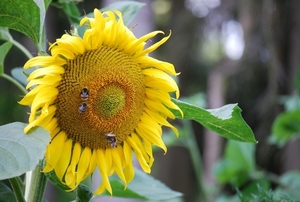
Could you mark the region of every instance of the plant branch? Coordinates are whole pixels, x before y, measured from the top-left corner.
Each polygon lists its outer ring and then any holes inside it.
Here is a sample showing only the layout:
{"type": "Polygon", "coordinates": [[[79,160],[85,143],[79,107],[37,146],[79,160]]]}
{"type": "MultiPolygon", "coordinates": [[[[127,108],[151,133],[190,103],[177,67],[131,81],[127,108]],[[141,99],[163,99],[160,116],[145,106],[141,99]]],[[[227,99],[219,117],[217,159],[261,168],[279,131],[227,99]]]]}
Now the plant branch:
{"type": "Polygon", "coordinates": [[[22,186],[21,188],[18,178],[20,177],[13,177],[15,178],[10,178],[9,181],[14,191],[15,196],[18,202],[26,202],[24,198],[23,193],[22,186]]]}
{"type": "Polygon", "coordinates": [[[47,178],[44,173],[41,172],[42,166],[41,160],[40,162],[36,167],[32,174],[32,178],[31,179],[29,195],[27,201],[28,202],[42,202],[44,197],[44,194],[47,182],[47,178]]]}
{"type": "Polygon", "coordinates": [[[27,94],[27,91],[24,86],[15,79],[12,77],[4,73],[2,74],[0,74],[0,77],[2,77],[7,80],[14,84],[24,95],[27,94]]]}
{"type": "Polygon", "coordinates": [[[15,46],[26,55],[28,59],[32,58],[33,57],[31,53],[21,44],[17,41],[16,42],[13,38],[10,42],[12,42],[14,46],[15,46]]]}

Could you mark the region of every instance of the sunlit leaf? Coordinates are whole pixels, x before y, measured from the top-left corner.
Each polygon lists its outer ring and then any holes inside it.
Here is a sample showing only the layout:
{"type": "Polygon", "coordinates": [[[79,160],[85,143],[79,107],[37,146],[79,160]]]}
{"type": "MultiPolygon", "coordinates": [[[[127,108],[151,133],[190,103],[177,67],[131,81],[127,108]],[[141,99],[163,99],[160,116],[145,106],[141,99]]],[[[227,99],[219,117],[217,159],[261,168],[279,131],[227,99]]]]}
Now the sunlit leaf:
{"type": "Polygon", "coordinates": [[[28,171],[33,170],[41,158],[43,159],[46,147],[50,140],[49,132],[40,127],[36,127],[30,131],[30,133],[26,135],[23,132],[24,128],[26,125],[25,123],[15,122],[6,125],[0,126],[0,152],[1,156],[0,161],[0,179],[6,179],[18,176],[28,171]]]}
{"type": "Polygon", "coordinates": [[[0,0],[0,26],[15,30],[20,32],[24,34],[30,38],[38,46],[41,30],[41,21],[42,15],[40,15],[40,10],[38,6],[34,1],[30,0],[13,0],[15,1],[7,0],[0,0]]]}
{"type": "MultiPolygon", "coordinates": [[[[208,129],[212,131],[217,133],[222,136],[229,139],[245,142],[257,143],[254,136],[253,132],[244,120],[241,115],[241,109],[235,104],[229,104],[217,109],[211,109],[207,110],[178,100],[173,99],[173,102],[177,104],[181,109],[183,111],[184,115],[183,119],[193,120],[198,122],[208,129]]],[[[172,110],[174,114],[175,114],[177,118],[182,118],[180,113],[176,110],[172,110]]]]}

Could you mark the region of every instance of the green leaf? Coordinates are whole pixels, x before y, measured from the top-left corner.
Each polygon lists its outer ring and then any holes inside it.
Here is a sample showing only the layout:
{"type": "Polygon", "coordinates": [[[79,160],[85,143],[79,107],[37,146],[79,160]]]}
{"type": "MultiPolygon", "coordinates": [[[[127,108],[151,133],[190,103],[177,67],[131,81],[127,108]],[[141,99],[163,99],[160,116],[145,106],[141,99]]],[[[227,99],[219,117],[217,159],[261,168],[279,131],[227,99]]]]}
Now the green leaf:
{"type": "Polygon", "coordinates": [[[300,109],[293,111],[282,112],[279,116],[278,115],[272,126],[272,135],[270,138],[270,142],[276,144],[281,147],[285,145],[289,140],[297,138],[300,136],[300,109]]]}
{"type": "Polygon", "coordinates": [[[44,0],[45,10],[47,10],[52,1],[53,0],[44,0]]]}
{"type": "Polygon", "coordinates": [[[255,170],[255,145],[253,144],[245,143],[229,140],[226,145],[224,158],[215,165],[214,170],[215,175],[217,180],[221,183],[230,183],[238,187],[248,180],[249,174],[255,170]]]}
{"type": "Polygon", "coordinates": [[[141,8],[146,5],[145,3],[141,3],[136,1],[121,1],[108,5],[108,6],[101,9],[101,11],[108,11],[119,10],[122,14],[124,24],[128,26],[136,15],[140,8],[141,8]]]}
{"type": "Polygon", "coordinates": [[[76,201],[81,202],[89,202],[90,200],[93,196],[93,194],[89,187],[81,183],[77,188],[75,191],[76,193],[76,201]]]}
{"type": "Polygon", "coordinates": [[[56,175],[53,169],[51,172],[49,172],[45,173],[46,176],[51,183],[56,187],[63,191],[68,191],[71,189],[66,185],[62,184],[58,177],[56,175]]]}
{"type": "Polygon", "coordinates": [[[1,76],[4,72],[4,61],[7,54],[11,48],[12,47],[12,43],[10,42],[6,42],[0,46],[0,74],[1,76]]]}
{"type": "MultiPolygon", "coordinates": [[[[113,192],[113,196],[125,198],[131,198],[147,200],[153,201],[166,200],[171,199],[182,196],[181,192],[174,191],[169,188],[165,185],[151,176],[141,171],[136,169],[135,172],[135,176],[133,180],[133,181],[128,184],[127,189],[124,190],[124,186],[120,179],[115,176],[113,176],[110,180],[112,187],[113,192]]],[[[106,195],[110,196],[109,192],[105,192],[104,195],[106,195]]]]}
{"type": "MultiPolygon", "coordinates": [[[[222,136],[229,139],[245,142],[257,143],[254,136],[253,132],[244,120],[241,115],[241,110],[236,104],[232,104],[226,105],[220,108],[216,109],[207,110],[178,100],[172,99],[173,102],[180,107],[184,115],[183,119],[188,119],[193,120],[198,122],[208,129],[212,131],[217,133],[222,136]]],[[[177,118],[182,118],[180,112],[175,110],[171,110],[177,118]]]]}
{"type": "Polygon", "coordinates": [[[81,19],[80,13],[77,6],[73,4],[63,4],[63,10],[68,17],[72,24],[73,23],[79,24],[79,23],[81,19]]]}
{"type": "Polygon", "coordinates": [[[265,178],[261,178],[253,181],[249,184],[247,184],[245,188],[243,188],[241,192],[244,197],[250,197],[254,195],[259,195],[260,191],[263,190],[270,190],[270,181],[265,178]]]}
{"type": "Polygon", "coordinates": [[[14,30],[18,31],[24,34],[30,38],[37,46],[39,43],[40,35],[41,31],[40,30],[42,23],[42,15],[40,15],[40,10],[38,6],[34,1],[30,0],[0,0],[0,27],[7,27],[14,30]]]}
{"type": "Polygon", "coordinates": [[[0,151],[1,155],[0,162],[0,179],[6,179],[18,176],[28,171],[33,170],[41,158],[43,159],[46,147],[50,140],[49,132],[40,127],[36,127],[30,131],[30,133],[26,135],[23,133],[24,127],[28,124],[18,122],[14,122],[6,125],[0,126],[0,151]]]}
{"type": "Polygon", "coordinates": [[[63,10],[66,15],[71,23],[79,24],[79,23],[81,19],[80,13],[77,6],[74,4],[72,4],[68,1],[60,1],[56,2],[53,2],[50,4],[58,8],[63,10]]]}
{"type": "Polygon", "coordinates": [[[14,193],[9,187],[4,184],[4,182],[0,181],[0,201],[3,202],[17,202],[16,198],[15,197],[14,193]]]}

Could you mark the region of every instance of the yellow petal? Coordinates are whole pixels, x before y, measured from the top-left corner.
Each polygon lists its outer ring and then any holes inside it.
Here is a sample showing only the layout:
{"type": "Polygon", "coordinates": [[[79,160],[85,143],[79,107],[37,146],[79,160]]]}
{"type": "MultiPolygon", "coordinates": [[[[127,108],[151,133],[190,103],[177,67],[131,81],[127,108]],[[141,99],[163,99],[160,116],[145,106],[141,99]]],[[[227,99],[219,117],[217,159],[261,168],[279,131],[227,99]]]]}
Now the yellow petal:
{"type": "MultiPolygon", "coordinates": [[[[83,45],[82,39],[76,36],[73,36],[68,34],[64,34],[61,38],[56,40],[57,41],[48,48],[50,49],[53,56],[57,54],[53,54],[54,53],[52,52],[57,50],[57,53],[65,51],[68,52],[72,53],[74,55],[79,55],[84,53],[85,49],[83,45]]],[[[60,55],[64,55],[65,56],[63,53],[60,53],[60,55]]],[[[65,58],[72,59],[68,57],[67,57],[65,58]]],[[[58,53],[57,55],[59,55],[58,53]]]]}
{"type": "Polygon", "coordinates": [[[93,173],[96,167],[97,159],[97,155],[96,150],[92,150],[91,148],[91,156],[89,164],[87,169],[85,173],[83,178],[85,178],[92,173],[93,173]]]}
{"type": "Polygon", "coordinates": [[[62,66],[63,65],[67,62],[66,61],[58,57],[46,56],[37,56],[32,58],[24,64],[24,69],[29,69],[27,68],[38,66],[42,67],[46,67],[54,65],[62,66]]]}
{"type": "Polygon", "coordinates": [[[145,139],[151,142],[159,147],[164,150],[165,154],[167,151],[167,149],[161,137],[161,135],[154,132],[153,133],[152,127],[142,122],[141,121],[138,125],[138,128],[136,128],[137,133],[144,139],[145,139]]]}
{"type": "Polygon", "coordinates": [[[47,75],[56,76],[64,73],[65,71],[65,69],[63,67],[55,65],[51,65],[46,68],[39,68],[35,70],[31,73],[27,79],[27,81],[29,81],[33,79],[34,79],[47,75]]]}
{"type": "Polygon", "coordinates": [[[26,89],[27,89],[35,85],[54,85],[54,86],[58,85],[58,84],[61,80],[61,76],[59,75],[55,75],[57,76],[46,76],[42,78],[38,79],[34,79],[30,81],[26,87],[26,89]]]}
{"type": "Polygon", "coordinates": [[[42,86],[38,86],[34,88],[34,89],[27,93],[25,97],[23,97],[23,98],[21,101],[17,102],[22,105],[30,105],[33,101],[37,93],[41,92],[39,91],[44,87],[42,86]]]}
{"type": "Polygon", "coordinates": [[[160,90],[167,92],[174,92],[177,90],[173,88],[175,87],[167,81],[165,80],[152,77],[147,76],[144,78],[145,84],[145,86],[148,87],[155,89],[160,90]]]}
{"type": "Polygon", "coordinates": [[[171,31],[170,34],[162,39],[156,43],[152,45],[143,51],[134,56],[135,57],[139,57],[143,55],[145,55],[149,53],[154,51],[155,50],[164,43],[168,40],[171,35],[171,31]]]}
{"type": "Polygon", "coordinates": [[[158,112],[163,114],[172,119],[176,118],[175,117],[173,113],[168,109],[160,102],[149,99],[145,99],[145,101],[144,101],[146,105],[146,107],[155,112],[158,112]]]}
{"type": "Polygon", "coordinates": [[[161,61],[151,57],[147,56],[143,56],[135,60],[141,65],[143,69],[146,68],[153,67],[158,69],[175,76],[179,75],[179,73],[176,73],[175,69],[173,64],[166,62],[161,61]]]}
{"type": "Polygon", "coordinates": [[[122,163],[122,159],[121,159],[119,154],[117,150],[118,149],[107,149],[107,151],[111,152],[113,167],[115,171],[119,177],[125,184],[126,186],[127,182],[123,172],[122,163]]]}
{"type": "MultiPolygon", "coordinates": [[[[30,129],[36,126],[39,126],[45,124],[45,120],[47,122],[47,120],[44,119],[48,119],[49,107],[48,109],[49,105],[50,104],[45,104],[42,109],[42,113],[35,119],[30,120],[28,125],[25,127],[24,132],[26,135],[30,129]]],[[[54,113],[55,107],[51,107],[51,115],[55,114],[54,113]]],[[[49,119],[48,121],[49,122],[49,119]]]]}
{"type": "MultiPolygon", "coordinates": [[[[143,69],[143,74],[145,74],[145,75],[159,79],[165,80],[169,85],[173,87],[173,92],[177,93],[176,94],[176,98],[178,99],[179,95],[179,89],[176,83],[173,78],[169,76],[169,75],[162,71],[154,68],[143,69]]],[[[163,85],[161,89],[165,88],[164,87],[163,85]]],[[[149,83],[145,84],[148,85],[148,84],[149,83]]],[[[151,86],[150,84],[149,86],[151,86]]]]}
{"type": "MultiPolygon", "coordinates": [[[[76,181],[79,182],[81,182],[83,180],[86,173],[88,169],[90,163],[91,157],[92,156],[91,153],[91,149],[89,147],[85,147],[81,155],[80,159],[78,163],[78,167],[79,169],[77,171],[76,181]]],[[[91,174],[90,172],[88,175],[91,174]]]]}
{"type": "Polygon", "coordinates": [[[142,53],[144,51],[142,50],[144,46],[146,41],[160,33],[165,34],[161,31],[153,31],[155,32],[151,32],[141,37],[140,38],[129,43],[127,46],[126,52],[130,53],[132,54],[136,52],[136,50],[139,50],[139,48],[142,53]]]}
{"type": "Polygon", "coordinates": [[[56,137],[52,139],[51,143],[47,146],[46,155],[45,154],[46,160],[46,165],[44,169],[43,168],[43,172],[49,172],[55,168],[62,154],[66,139],[66,136],[64,132],[60,132],[56,137]]]}
{"type": "Polygon", "coordinates": [[[151,99],[156,100],[161,102],[166,106],[169,108],[178,110],[179,112],[180,110],[182,117],[183,115],[183,113],[179,107],[173,102],[172,101],[170,95],[167,93],[162,91],[149,88],[146,88],[145,92],[148,98],[149,97],[151,99]]]}
{"type": "Polygon", "coordinates": [[[58,94],[58,89],[50,86],[49,87],[45,87],[41,89],[41,91],[37,94],[33,100],[31,107],[31,113],[29,118],[29,122],[31,122],[35,119],[36,111],[40,109],[40,107],[42,107],[46,104],[52,104],[53,102],[56,98],[58,94]]]}
{"type": "Polygon", "coordinates": [[[143,142],[146,153],[149,155],[149,166],[151,167],[154,161],[153,153],[152,148],[152,143],[149,141],[144,139],[143,142]]]}
{"type": "Polygon", "coordinates": [[[137,158],[144,172],[149,173],[151,172],[151,170],[145,159],[142,154],[139,147],[137,146],[135,142],[132,138],[133,137],[128,136],[126,139],[126,143],[127,141],[128,143],[134,150],[137,158]]]}
{"type": "Polygon", "coordinates": [[[67,170],[68,164],[69,166],[72,150],[72,140],[70,139],[64,143],[64,146],[63,151],[57,164],[54,169],[57,176],[60,181],[63,182],[63,177],[65,173],[67,170]]]}
{"type": "MultiPolygon", "coordinates": [[[[77,186],[80,182],[76,181],[77,180],[76,173],[76,168],[80,158],[81,152],[81,147],[80,143],[76,142],[73,148],[72,153],[71,163],[70,164],[65,175],[65,179],[66,185],[68,185],[71,189],[72,191],[72,188],[76,188],[77,186]]],[[[78,167],[78,171],[79,170],[82,168],[78,167]]]]}
{"type": "Polygon", "coordinates": [[[124,156],[126,164],[124,168],[124,174],[127,182],[131,182],[134,177],[134,168],[132,162],[132,149],[128,143],[126,142],[128,141],[124,141],[123,144],[123,148],[124,156]]]}
{"type": "Polygon", "coordinates": [[[109,177],[110,167],[107,165],[111,165],[111,162],[109,162],[109,157],[105,156],[104,152],[102,149],[98,149],[96,150],[97,156],[97,167],[99,168],[100,174],[102,178],[102,182],[100,186],[94,193],[97,194],[101,194],[105,189],[111,194],[112,194],[112,190],[108,177],[109,177]]]}
{"type": "Polygon", "coordinates": [[[137,134],[133,133],[131,133],[131,136],[136,144],[138,148],[140,148],[141,153],[146,161],[148,164],[149,162],[149,157],[144,148],[144,145],[141,139],[137,134]]]}
{"type": "Polygon", "coordinates": [[[179,134],[177,128],[172,125],[163,117],[158,113],[156,113],[146,108],[145,109],[146,113],[156,121],[160,124],[171,128],[173,130],[177,137],[179,136],[179,134]]]}

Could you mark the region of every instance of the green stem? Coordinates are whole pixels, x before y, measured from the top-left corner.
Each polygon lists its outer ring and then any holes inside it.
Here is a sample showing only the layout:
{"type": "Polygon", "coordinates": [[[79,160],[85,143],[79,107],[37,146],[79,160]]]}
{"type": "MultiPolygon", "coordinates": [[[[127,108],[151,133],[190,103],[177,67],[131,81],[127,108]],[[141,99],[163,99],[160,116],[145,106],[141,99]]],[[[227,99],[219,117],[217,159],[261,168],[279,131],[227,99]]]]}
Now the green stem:
{"type": "Polygon", "coordinates": [[[42,163],[40,162],[36,167],[32,174],[32,178],[31,179],[29,195],[27,201],[28,202],[42,202],[44,197],[44,194],[47,182],[47,178],[44,173],[41,172],[42,167],[42,163]]]}
{"type": "Polygon", "coordinates": [[[187,147],[189,150],[191,156],[192,162],[196,176],[200,194],[201,201],[207,201],[207,197],[206,192],[203,185],[203,168],[201,154],[199,149],[197,143],[191,124],[191,122],[186,120],[183,120],[183,124],[185,129],[186,129],[187,135],[187,147]]]}
{"type": "Polygon", "coordinates": [[[46,39],[46,33],[45,35],[46,31],[46,27],[44,26],[42,35],[41,36],[40,41],[38,47],[38,52],[45,51],[47,46],[46,39]]]}
{"type": "Polygon", "coordinates": [[[19,183],[19,181],[20,180],[16,179],[20,177],[13,177],[15,178],[10,178],[9,181],[14,191],[15,196],[18,202],[26,202],[23,195],[24,195],[23,192],[22,188],[19,183]]]}
{"type": "Polygon", "coordinates": [[[13,38],[10,42],[12,42],[14,45],[15,46],[25,54],[28,58],[29,59],[33,57],[31,53],[21,44],[17,41],[16,42],[13,38]]]}
{"type": "Polygon", "coordinates": [[[14,84],[24,95],[27,94],[27,89],[26,91],[25,87],[12,77],[4,73],[2,74],[0,74],[0,77],[2,77],[7,80],[14,84]]]}

